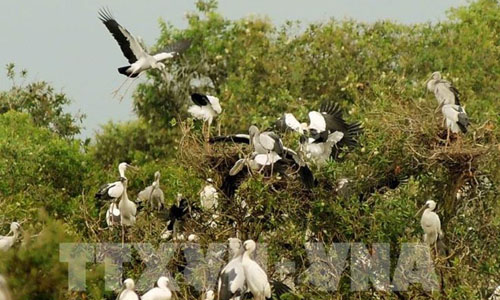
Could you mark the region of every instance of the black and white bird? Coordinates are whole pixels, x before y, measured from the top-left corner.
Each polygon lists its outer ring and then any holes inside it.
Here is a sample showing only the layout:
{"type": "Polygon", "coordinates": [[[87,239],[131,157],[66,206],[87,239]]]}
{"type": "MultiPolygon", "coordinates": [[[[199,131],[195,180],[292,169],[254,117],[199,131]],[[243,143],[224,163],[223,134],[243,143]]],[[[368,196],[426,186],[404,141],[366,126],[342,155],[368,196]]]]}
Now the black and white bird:
{"type": "Polygon", "coordinates": [[[111,202],[110,206],[106,212],[106,223],[108,227],[109,228],[114,227],[113,226],[121,224],[121,218],[120,211],[116,202],[111,202]]]}
{"type": "Polygon", "coordinates": [[[221,114],[222,110],[218,97],[196,93],[191,94],[191,99],[194,104],[188,108],[188,113],[195,119],[199,119],[207,122],[209,127],[213,121],[217,116],[221,114]]]}
{"type": "Polygon", "coordinates": [[[440,72],[434,72],[428,80],[427,79],[426,86],[428,91],[434,93],[439,107],[435,110],[437,111],[444,105],[449,104],[456,105],[460,105],[459,98],[459,92],[449,81],[443,80],[440,72]]]}
{"type": "Polygon", "coordinates": [[[492,295],[487,299],[489,300],[500,300],[500,284],[495,290],[492,295]]]}
{"type": "Polygon", "coordinates": [[[459,105],[451,104],[444,104],[441,109],[446,121],[447,131],[447,145],[449,141],[450,132],[457,133],[461,131],[463,134],[467,133],[467,128],[470,124],[468,116],[463,107],[459,105]]]}
{"type": "Polygon", "coordinates": [[[160,178],[161,174],[158,170],[154,175],[155,179],[151,185],[147,187],[138,194],[138,200],[143,203],[147,203],[150,208],[159,211],[165,206],[164,194],[160,186],[160,178]]]}
{"type": "Polygon", "coordinates": [[[8,287],[7,282],[3,276],[1,274],[0,276],[0,300],[12,300],[11,295],[8,287]]]}
{"type": "Polygon", "coordinates": [[[163,70],[165,67],[163,61],[170,59],[182,53],[189,48],[191,44],[191,40],[182,40],[168,46],[159,52],[153,55],[149,54],[142,46],[137,38],[132,35],[127,29],[119,24],[114,18],[108,9],[101,9],[99,12],[99,18],[113,36],[118,43],[124,56],[126,57],[130,65],[118,68],[118,72],[130,78],[134,78],[138,76],[144,71],[151,69],[158,69],[163,70]]]}
{"type": "Polygon", "coordinates": [[[6,236],[0,236],[0,251],[6,251],[10,249],[14,244],[19,236],[20,224],[17,222],[12,222],[10,226],[10,230],[6,236]]]}
{"type": "Polygon", "coordinates": [[[424,235],[423,237],[424,243],[430,246],[434,245],[437,241],[443,237],[443,233],[441,229],[441,224],[439,216],[434,212],[436,206],[436,202],[432,200],[428,200],[425,205],[420,211],[424,210],[421,219],[421,226],[424,231],[424,235]]]}
{"type": "Polygon", "coordinates": [[[251,255],[255,252],[256,248],[256,243],[252,240],[248,240],[243,243],[244,251],[241,262],[244,272],[246,283],[248,288],[256,300],[263,300],[271,298],[271,286],[269,282],[268,277],[266,273],[258,263],[251,258],[251,255]]]}
{"type": "Polygon", "coordinates": [[[244,251],[242,241],[237,238],[230,238],[228,241],[230,253],[233,256],[226,266],[221,270],[218,281],[218,300],[224,300],[237,299],[246,292],[246,282],[245,275],[242,263],[242,259],[244,251]]]}
{"type": "Polygon", "coordinates": [[[124,288],[120,293],[117,298],[117,300],[139,300],[140,298],[135,291],[135,283],[133,279],[129,278],[123,282],[124,288]]]}
{"type": "Polygon", "coordinates": [[[143,295],[140,299],[143,300],[171,300],[172,298],[172,293],[168,286],[169,280],[167,277],[163,276],[158,279],[157,283],[157,287],[155,287],[151,289],[143,295]]]}
{"type": "Polygon", "coordinates": [[[301,150],[304,154],[306,159],[320,166],[324,164],[328,159],[337,157],[343,147],[354,147],[358,144],[357,138],[363,131],[361,123],[357,122],[353,123],[347,123],[342,116],[342,111],[340,107],[337,103],[329,102],[323,102],[320,107],[320,111],[310,111],[308,114],[309,120],[309,124],[301,123],[290,113],[286,113],[279,119],[275,123],[275,127],[283,131],[289,130],[297,132],[301,134],[301,150]]]}
{"type": "Polygon", "coordinates": [[[136,168],[125,162],[121,162],[118,167],[120,177],[117,181],[110,183],[105,184],[100,187],[99,190],[95,195],[95,199],[108,200],[112,200],[114,201],[121,197],[124,190],[123,183],[124,178],[126,178],[125,171],[129,168],[133,170],[136,168]]]}
{"type": "Polygon", "coordinates": [[[310,169],[297,152],[284,146],[278,135],[271,131],[260,132],[257,127],[253,126],[249,129],[250,134],[238,134],[223,136],[215,136],[209,140],[210,143],[225,142],[231,142],[241,144],[249,144],[252,148],[252,152],[248,158],[237,159],[235,164],[224,179],[222,184],[221,189],[227,197],[231,198],[234,194],[237,188],[238,180],[244,177],[242,171],[245,166],[254,171],[260,166],[259,172],[268,167],[271,171],[275,170],[282,175],[287,176],[285,172],[287,167],[296,168],[303,183],[308,189],[312,188],[316,185],[316,181],[310,169]]]}
{"type": "Polygon", "coordinates": [[[167,225],[162,234],[161,239],[169,239],[172,235],[176,236],[177,227],[179,227],[179,223],[183,221],[189,212],[189,205],[187,199],[182,196],[182,194],[178,194],[176,199],[176,203],[171,206],[166,217],[167,221],[167,225]]]}

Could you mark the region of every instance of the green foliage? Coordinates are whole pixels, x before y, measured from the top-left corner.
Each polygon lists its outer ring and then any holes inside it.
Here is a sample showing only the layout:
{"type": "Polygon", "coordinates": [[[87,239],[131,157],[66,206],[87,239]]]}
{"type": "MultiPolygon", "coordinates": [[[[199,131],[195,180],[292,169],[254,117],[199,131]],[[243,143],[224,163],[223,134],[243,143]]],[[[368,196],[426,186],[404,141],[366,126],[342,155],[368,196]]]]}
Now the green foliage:
{"type": "Polygon", "coordinates": [[[7,64],[7,76],[13,85],[10,90],[0,92],[0,115],[12,110],[29,113],[36,124],[47,128],[63,137],[72,137],[81,132],[79,124],[85,116],[80,114],[74,116],[69,113],[64,112],[64,108],[71,102],[64,93],[58,93],[54,91],[54,88],[44,81],[25,84],[24,82],[27,76],[27,70],[22,70],[17,78],[14,64],[7,64]],[[16,84],[16,79],[22,79],[23,81],[20,85],[16,84]]]}

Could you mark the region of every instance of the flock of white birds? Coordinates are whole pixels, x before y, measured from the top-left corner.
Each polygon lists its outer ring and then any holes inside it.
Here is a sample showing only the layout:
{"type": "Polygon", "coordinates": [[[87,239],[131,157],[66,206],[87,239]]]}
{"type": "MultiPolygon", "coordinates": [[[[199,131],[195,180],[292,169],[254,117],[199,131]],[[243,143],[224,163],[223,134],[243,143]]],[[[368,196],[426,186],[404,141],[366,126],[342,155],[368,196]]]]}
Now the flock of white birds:
{"type": "MultiPolygon", "coordinates": [[[[343,146],[351,147],[357,144],[356,137],[363,131],[360,123],[349,124],[343,119],[340,107],[336,104],[326,103],[317,111],[309,111],[309,124],[300,122],[290,113],[286,113],[276,122],[275,129],[282,131],[294,131],[300,133],[300,146],[297,152],[284,146],[280,136],[272,131],[261,132],[255,125],[250,126],[248,134],[212,137],[209,142],[229,142],[249,144],[252,151],[246,157],[239,159],[230,171],[228,176],[235,176],[246,167],[250,170],[259,172],[265,169],[279,169],[280,163],[288,163],[302,170],[301,176],[307,188],[314,187],[314,179],[310,170],[310,166],[320,167],[336,156],[343,146]]],[[[271,284],[265,272],[252,257],[257,245],[253,240],[242,241],[232,237],[228,241],[231,258],[229,262],[220,272],[217,291],[209,290],[205,292],[205,300],[212,300],[216,297],[221,300],[238,299],[246,293],[251,293],[255,299],[262,300],[271,298],[271,284]]],[[[189,48],[191,41],[184,40],[169,46],[155,55],[150,55],[141,45],[138,40],[116,21],[108,10],[98,12],[101,20],[116,40],[130,64],[117,70],[128,78],[136,78],[143,72],[150,69],[165,69],[164,60],[173,58],[189,48]]],[[[127,191],[128,183],[125,171],[138,169],[124,162],[118,165],[119,177],[117,181],[103,185],[96,194],[96,198],[109,201],[110,205],[106,213],[106,222],[109,228],[118,225],[122,227],[122,242],[125,242],[125,227],[134,226],[136,220],[137,204],[129,199],[127,191]]],[[[436,112],[442,110],[448,133],[446,143],[449,144],[450,131],[455,134],[461,132],[466,134],[469,121],[466,113],[459,101],[457,89],[449,82],[442,79],[440,72],[434,72],[426,84],[427,89],[435,95],[438,105],[436,112]]],[[[191,98],[194,104],[187,110],[194,119],[200,119],[207,124],[206,135],[210,136],[210,125],[217,116],[223,112],[218,97],[193,92],[191,98]]],[[[170,278],[163,276],[157,280],[157,285],[140,297],[135,290],[134,279],[128,278],[123,283],[124,288],[118,295],[118,300],[172,300],[172,290],[168,287],[170,278]]],[[[436,201],[428,200],[422,209],[421,226],[424,232],[423,241],[428,246],[436,245],[437,241],[443,237],[440,219],[436,212],[436,201]]],[[[153,183],[138,194],[137,200],[156,212],[166,208],[164,194],[160,186],[160,172],[155,172],[153,183]]],[[[187,202],[180,194],[176,202],[169,210],[169,218],[163,238],[171,238],[176,241],[185,239],[183,233],[174,233],[174,223],[184,217],[187,211],[187,202]]],[[[200,208],[213,213],[216,220],[217,216],[219,193],[212,180],[208,178],[207,185],[200,191],[200,208]]],[[[12,247],[19,236],[20,224],[14,221],[7,236],[0,236],[0,251],[7,251],[12,247]]],[[[10,296],[5,279],[0,276],[0,300],[9,300],[10,296]]],[[[198,241],[198,237],[192,233],[187,240],[193,242],[198,241]]],[[[499,287],[490,299],[498,299],[500,295],[499,287]]]]}

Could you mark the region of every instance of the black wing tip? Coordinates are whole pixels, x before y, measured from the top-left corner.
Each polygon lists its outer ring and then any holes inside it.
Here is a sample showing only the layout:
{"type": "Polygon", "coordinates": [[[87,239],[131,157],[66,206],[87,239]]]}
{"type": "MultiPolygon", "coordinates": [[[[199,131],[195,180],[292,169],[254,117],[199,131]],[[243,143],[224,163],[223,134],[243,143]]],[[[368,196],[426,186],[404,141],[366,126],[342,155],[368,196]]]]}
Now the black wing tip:
{"type": "Polygon", "coordinates": [[[101,7],[98,12],[99,18],[103,23],[105,23],[111,21],[115,21],[115,19],[109,7],[101,7]]]}

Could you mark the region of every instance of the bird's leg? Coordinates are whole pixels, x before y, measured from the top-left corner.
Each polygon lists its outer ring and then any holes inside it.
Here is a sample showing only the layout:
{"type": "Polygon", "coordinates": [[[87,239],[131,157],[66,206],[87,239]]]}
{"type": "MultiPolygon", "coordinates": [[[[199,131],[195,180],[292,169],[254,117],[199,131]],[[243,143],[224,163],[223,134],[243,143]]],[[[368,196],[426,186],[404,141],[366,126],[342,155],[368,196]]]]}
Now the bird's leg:
{"type": "Polygon", "coordinates": [[[450,142],[450,130],[451,129],[447,128],[447,135],[445,147],[449,147],[448,146],[450,142]]]}
{"type": "Polygon", "coordinates": [[[113,97],[116,97],[118,93],[125,84],[125,83],[132,77],[128,76],[127,77],[123,82],[117,89],[112,92],[113,97]]]}
{"type": "Polygon", "coordinates": [[[122,229],[122,247],[124,246],[125,236],[125,228],[123,224],[121,225],[122,229]]]}
{"type": "Polygon", "coordinates": [[[119,99],[120,103],[121,102],[127,93],[128,91],[135,81],[135,79],[138,77],[133,78],[130,82],[130,83],[127,87],[125,91],[119,99]]]}

